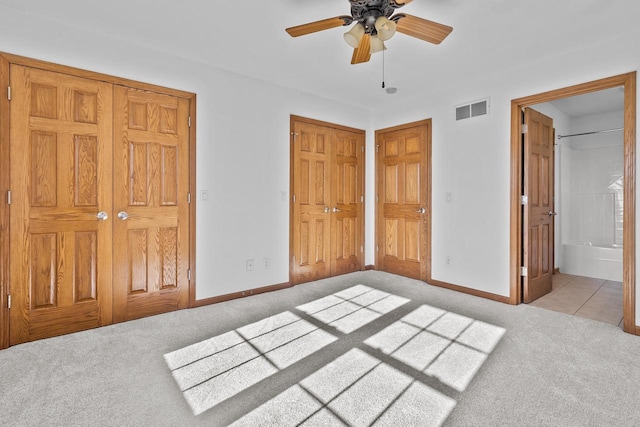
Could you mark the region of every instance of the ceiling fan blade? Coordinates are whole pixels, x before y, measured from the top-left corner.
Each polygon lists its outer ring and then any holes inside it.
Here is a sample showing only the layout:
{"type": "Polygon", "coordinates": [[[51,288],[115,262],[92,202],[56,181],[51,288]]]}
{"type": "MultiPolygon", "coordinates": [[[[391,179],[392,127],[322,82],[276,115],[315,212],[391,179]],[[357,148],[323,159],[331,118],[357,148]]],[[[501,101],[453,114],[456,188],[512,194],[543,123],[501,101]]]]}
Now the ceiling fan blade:
{"type": "Polygon", "coordinates": [[[410,3],[414,0],[395,0],[396,3],[400,5],[405,5],[410,3]]]}
{"type": "Polygon", "coordinates": [[[351,64],[355,64],[364,63],[369,61],[371,57],[370,48],[370,35],[365,33],[360,41],[359,46],[355,49],[352,57],[351,64]]]}
{"type": "Polygon", "coordinates": [[[397,22],[397,31],[422,40],[435,44],[439,44],[452,32],[453,28],[449,26],[410,15],[404,14],[397,22]]]}
{"type": "Polygon", "coordinates": [[[347,25],[346,21],[342,18],[338,17],[334,17],[310,23],[288,28],[285,31],[293,37],[300,36],[329,29],[341,26],[347,25]]]}

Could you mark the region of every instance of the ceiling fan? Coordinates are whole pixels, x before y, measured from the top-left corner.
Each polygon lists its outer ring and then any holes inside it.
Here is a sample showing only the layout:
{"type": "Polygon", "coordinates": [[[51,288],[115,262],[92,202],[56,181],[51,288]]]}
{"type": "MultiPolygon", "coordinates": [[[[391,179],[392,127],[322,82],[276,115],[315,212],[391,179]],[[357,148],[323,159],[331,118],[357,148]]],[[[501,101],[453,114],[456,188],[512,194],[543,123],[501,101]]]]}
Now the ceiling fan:
{"type": "Polygon", "coordinates": [[[385,50],[384,41],[389,40],[397,31],[434,44],[439,44],[453,31],[452,27],[403,13],[394,14],[395,10],[411,2],[413,0],[349,0],[351,7],[351,15],[343,15],[285,29],[292,37],[296,37],[341,26],[348,26],[355,22],[357,23],[344,35],[345,40],[354,50],[351,63],[356,64],[370,61],[371,54],[385,50]]]}

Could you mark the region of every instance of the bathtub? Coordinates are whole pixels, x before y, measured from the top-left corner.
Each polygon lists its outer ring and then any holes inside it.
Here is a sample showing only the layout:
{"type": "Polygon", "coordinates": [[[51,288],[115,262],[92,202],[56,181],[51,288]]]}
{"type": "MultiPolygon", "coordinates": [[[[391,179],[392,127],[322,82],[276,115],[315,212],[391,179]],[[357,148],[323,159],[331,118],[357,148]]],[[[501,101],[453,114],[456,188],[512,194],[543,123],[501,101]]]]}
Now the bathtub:
{"type": "Polygon", "coordinates": [[[598,244],[590,242],[582,242],[584,243],[566,244],[562,244],[562,259],[560,270],[563,273],[621,282],[622,280],[623,267],[622,263],[623,255],[623,251],[621,245],[604,244],[598,244]]]}

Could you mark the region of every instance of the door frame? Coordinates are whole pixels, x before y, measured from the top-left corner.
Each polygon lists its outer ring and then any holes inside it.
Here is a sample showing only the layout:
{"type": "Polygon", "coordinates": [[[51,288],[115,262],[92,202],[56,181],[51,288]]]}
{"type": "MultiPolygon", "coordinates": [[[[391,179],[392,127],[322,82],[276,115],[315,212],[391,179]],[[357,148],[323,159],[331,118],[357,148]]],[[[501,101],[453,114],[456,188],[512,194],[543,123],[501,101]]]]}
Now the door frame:
{"type": "Polygon", "coordinates": [[[9,207],[7,199],[10,181],[9,157],[10,149],[10,119],[9,102],[6,90],[9,85],[9,73],[10,63],[4,56],[0,55],[0,350],[9,346],[9,313],[7,300],[9,280],[9,255],[10,251],[9,240],[9,207]]]}
{"type": "Polygon", "coordinates": [[[636,327],[636,223],[636,75],[636,71],[611,77],[511,100],[511,127],[510,182],[510,293],[509,302],[514,305],[522,303],[522,293],[520,275],[520,268],[522,260],[522,234],[521,183],[523,168],[521,137],[522,133],[520,115],[522,108],[559,99],[617,87],[624,87],[624,175],[623,180],[625,205],[623,215],[623,328],[625,332],[640,336],[640,328],[636,327]]]}
{"type": "Polygon", "coordinates": [[[189,112],[191,125],[189,131],[189,181],[188,185],[190,197],[189,212],[189,266],[191,277],[189,284],[189,307],[196,307],[196,278],[195,259],[196,235],[196,94],[190,92],[169,88],[85,70],[20,56],[8,53],[0,52],[0,349],[8,348],[9,344],[9,320],[8,297],[10,293],[9,262],[10,253],[9,238],[9,222],[10,210],[8,202],[8,192],[10,188],[10,160],[9,156],[10,138],[10,102],[8,98],[8,88],[10,84],[10,65],[14,64],[89,79],[182,98],[189,100],[189,112]]]}
{"type": "MultiPolygon", "coordinates": [[[[425,154],[427,159],[425,167],[426,169],[426,198],[427,202],[426,223],[426,236],[425,240],[426,260],[425,271],[421,272],[421,280],[433,284],[431,267],[432,267],[432,203],[432,118],[422,120],[377,130],[375,132],[376,153],[375,158],[375,174],[376,192],[375,211],[375,243],[376,247],[375,256],[375,269],[378,270],[380,265],[380,254],[377,249],[382,244],[383,234],[379,232],[379,224],[382,215],[380,207],[379,196],[377,192],[380,187],[380,180],[383,179],[379,172],[381,158],[378,153],[379,135],[385,133],[393,132],[405,129],[424,126],[426,129],[426,141],[425,154]]],[[[437,286],[446,286],[446,284],[438,281],[437,286]]]]}
{"type": "MultiPolygon", "coordinates": [[[[295,122],[303,122],[312,125],[350,132],[362,134],[364,139],[363,147],[366,147],[366,131],[337,124],[299,116],[291,114],[290,118],[290,162],[289,185],[289,285],[292,286],[299,284],[295,279],[293,264],[294,248],[294,223],[293,219],[294,213],[294,205],[293,201],[294,189],[294,158],[295,126],[295,122]]],[[[366,231],[364,212],[364,199],[366,172],[366,148],[362,153],[362,175],[363,179],[361,183],[363,199],[358,210],[358,217],[361,218],[361,231],[360,229],[361,241],[356,243],[364,249],[365,242],[365,229],[366,231]]],[[[360,258],[360,270],[364,270],[365,266],[364,252],[362,250],[360,258]]]]}

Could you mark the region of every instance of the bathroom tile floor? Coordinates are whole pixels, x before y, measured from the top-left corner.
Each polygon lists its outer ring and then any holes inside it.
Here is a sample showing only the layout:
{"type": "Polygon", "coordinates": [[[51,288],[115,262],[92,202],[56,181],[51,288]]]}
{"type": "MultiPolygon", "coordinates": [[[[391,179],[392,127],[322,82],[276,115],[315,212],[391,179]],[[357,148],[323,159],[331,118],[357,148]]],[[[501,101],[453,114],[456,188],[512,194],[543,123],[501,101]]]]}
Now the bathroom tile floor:
{"type": "Polygon", "coordinates": [[[623,309],[623,296],[622,283],[618,282],[559,273],[553,276],[553,288],[552,292],[532,302],[531,305],[573,315],[609,323],[622,327],[623,309]]]}

